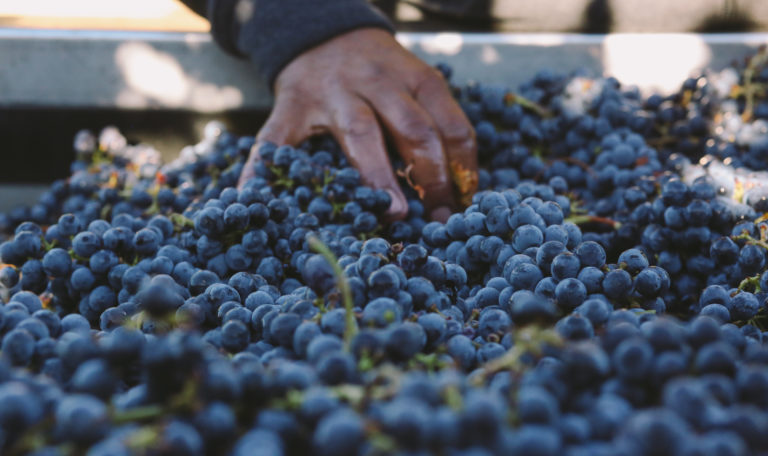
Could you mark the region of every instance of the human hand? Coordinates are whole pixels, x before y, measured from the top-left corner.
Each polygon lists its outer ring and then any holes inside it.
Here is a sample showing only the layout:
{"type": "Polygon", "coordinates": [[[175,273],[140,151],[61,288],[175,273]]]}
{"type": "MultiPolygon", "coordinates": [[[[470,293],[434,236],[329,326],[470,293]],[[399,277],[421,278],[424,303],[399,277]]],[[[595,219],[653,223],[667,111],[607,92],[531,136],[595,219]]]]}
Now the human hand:
{"type": "Polygon", "coordinates": [[[387,214],[394,219],[404,218],[408,209],[406,199],[399,186],[386,151],[383,129],[391,138],[406,167],[409,178],[421,195],[431,218],[444,221],[456,204],[454,184],[459,201],[466,204],[477,186],[477,159],[474,129],[451,95],[448,85],[438,71],[432,68],[401,46],[390,33],[379,29],[366,28],[347,32],[299,55],[282,70],[275,80],[275,104],[270,116],[260,131],[240,178],[240,187],[253,176],[253,165],[258,159],[258,147],[265,142],[296,145],[312,135],[331,133],[339,142],[348,159],[360,172],[364,182],[375,188],[388,190],[392,197],[392,204],[387,214]]]}

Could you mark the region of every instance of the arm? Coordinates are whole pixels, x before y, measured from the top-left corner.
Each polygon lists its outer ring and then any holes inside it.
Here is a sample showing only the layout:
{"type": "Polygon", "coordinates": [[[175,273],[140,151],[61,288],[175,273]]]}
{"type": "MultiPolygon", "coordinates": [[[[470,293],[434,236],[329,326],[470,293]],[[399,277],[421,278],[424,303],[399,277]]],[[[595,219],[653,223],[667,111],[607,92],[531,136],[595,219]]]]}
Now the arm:
{"type": "Polygon", "coordinates": [[[210,21],[212,35],[219,46],[229,53],[239,57],[249,57],[259,65],[259,71],[271,88],[277,74],[291,60],[305,50],[336,36],[358,28],[378,28],[394,32],[393,27],[386,18],[363,0],[181,0],[192,10],[210,21]]]}
{"type": "Polygon", "coordinates": [[[407,214],[407,203],[394,174],[385,146],[385,134],[390,137],[410,172],[411,180],[423,190],[423,198],[432,218],[445,220],[455,206],[454,184],[462,201],[470,198],[477,185],[477,161],[474,131],[440,74],[397,43],[388,22],[363,0],[263,0],[241,2],[238,8],[236,0],[208,0],[208,13],[215,39],[227,51],[252,57],[275,92],[275,104],[269,118],[259,133],[240,180],[241,187],[253,176],[253,164],[258,158],[258,146],[268,141],[278,144],[297,144],[312,135],[330,133],[338,140],[345,153],[368,185],[389,191],[393,201],[389,214],[395,219],[407,214]]]}

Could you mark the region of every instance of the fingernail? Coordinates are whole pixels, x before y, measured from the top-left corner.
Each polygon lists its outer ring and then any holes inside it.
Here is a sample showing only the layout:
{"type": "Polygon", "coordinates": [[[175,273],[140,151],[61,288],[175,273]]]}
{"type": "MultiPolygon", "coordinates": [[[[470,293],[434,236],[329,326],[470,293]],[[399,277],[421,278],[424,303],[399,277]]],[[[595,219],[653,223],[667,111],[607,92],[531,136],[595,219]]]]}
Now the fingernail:
{"type": "Polygon", "coordinates": [[[391,190],[387,189],[386,192],[390,195],[391,199],[391,203],[389,208],[386,214],[393,216],[402,216],[407,214],[408,208],[407,203],[402,195],[399,195],[395,192],[391,190]]]}
{"type": "Polygon", "coordinates": [[[452,215],[452,211],[449,207],[445,206],[441,206],[434,209],[430,212],[430,216],[432,220],[437,221],[443,223],[452,215]]]}

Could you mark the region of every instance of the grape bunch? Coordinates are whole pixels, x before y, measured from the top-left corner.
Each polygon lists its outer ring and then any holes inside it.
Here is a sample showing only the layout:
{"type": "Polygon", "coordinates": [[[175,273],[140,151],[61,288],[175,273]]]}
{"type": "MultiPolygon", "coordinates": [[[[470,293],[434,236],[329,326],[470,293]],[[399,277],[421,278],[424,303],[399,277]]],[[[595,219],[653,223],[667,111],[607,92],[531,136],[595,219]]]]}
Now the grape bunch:
{"type": "MultiPolygon", "coordinates": [[[[644,97],[613,79],[540,72],[516,91],[474,83],[451,87],[477,131],[481,166],[478,192],[444,223],[427,220],[418,193],[401,174],[409,210],[406,219],[390,223],[384,215],[392,200],[387,192],[367,187],[332,139],[318,136],[297,146],[261,145],[252,180],[235,189],[254,139],[236,136],[217,123],[207,125],[201,143],[186,147],[174,162],[163,164],[151,146],[130,144],[116,128],[77,134],[70,177],[53,183],[34,206],[0,214],[0,453],[14,455],[389,455],[743,455],[768,453],[768,222],[754,146],[768,136],[761,126],[763,62],[760,52],[744,65],[686,81],[677,95],[644,97]]],[[[448,80],[451,68],[439,66],[448,80]]]]}
{"type": "Polygon", "coordinates": [[[686,80],[678,92],[666,97],[656,96],[649,97],[644,107],[655,120],[655,126],[649,139],[650,143],[658,146],[662,155],[667,156],[674,153],[682,153],[692,159],[699,160],[702,156],[709,155],[722,161],[727,161],[729,166],[763,171],[768,163],[768,142],[764,139],[768,128],[768,93],[765,85],[768,80],[768,48],[762,46],[756,53],[720,71],[708,71],[697,77],[686,80]]]}

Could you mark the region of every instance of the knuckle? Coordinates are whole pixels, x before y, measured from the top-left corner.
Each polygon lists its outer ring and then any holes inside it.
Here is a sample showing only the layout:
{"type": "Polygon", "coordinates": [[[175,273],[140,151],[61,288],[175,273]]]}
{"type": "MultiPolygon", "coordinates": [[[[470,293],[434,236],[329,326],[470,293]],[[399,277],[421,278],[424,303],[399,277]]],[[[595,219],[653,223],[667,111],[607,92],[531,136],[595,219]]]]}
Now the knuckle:
{"type": "Polygon", "coordinates": [[[378,126],[375,121],[368,116],[356,116],[344,122],[341,126],[340,125],[342,134],[348,137],[355,138],[360,138],[369,137],[375,135],[378,129],[378,126]]]}
{"type": "Polygon", "coordinates": [[[365,62],[346,71],[334,72],[326,83],[326,86],[341,86],[345,91],[351,88],[364,89],[368,88],[380,83],[387,78],[388,72],[387,68],[377,63],[369,62],[365,62]]]}
{"type": "Polygon", "coordinates": [[[366,65],[364,70],[364,75],[367,79],[372,80],[379,80],[384,76],[386,71],[385,68],[378,64],[372,64],[366,65]]]}
{"type": "Polygon", "coordinates": [[[415,116],[410,116],[405,118],[401,127],[401,133],[407,142],[415,146],[431,147],[439,144],[439,138],[435,129],[435,128],[423,119],[415,116]]]}
{"type": "Polygon", "coordinates": [[[438,70],[429,66],[425,66],[421,71],[419,75],[420,79],[420,85],[428,86],[437,85],[444,85],[445,83],[444,79],[438,70]]]}

